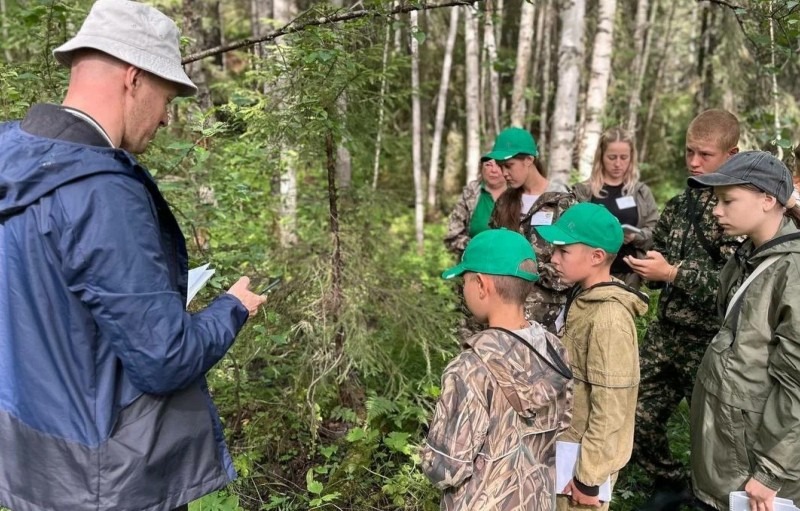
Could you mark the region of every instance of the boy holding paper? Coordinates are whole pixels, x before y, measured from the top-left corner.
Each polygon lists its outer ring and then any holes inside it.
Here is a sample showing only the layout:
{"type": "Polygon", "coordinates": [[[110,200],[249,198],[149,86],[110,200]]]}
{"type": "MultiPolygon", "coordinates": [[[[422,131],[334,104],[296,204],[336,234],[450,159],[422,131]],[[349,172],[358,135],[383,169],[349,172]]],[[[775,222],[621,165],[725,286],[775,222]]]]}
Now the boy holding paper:
{"type": "Polygon", "coordinates": [[[574,378],[573,418],[570,428],[561,436],[561,440],[581,444],[571,481],[558,491],[563,494],[557,498],[557,509],[566,510],[593,506],[608,510],[608,502],[600,501],[600,486],[610,480],[612,486],[619,471],[629,460],[632,449],[639,374],[637,334],[634,318],[647,312],[648,304],[647,297],[611,277],[611,265],[623,242],[623,231],[619,222],[604,206],[590,203],[580,203],[568,209],[554,225],[538,227],[539,236],[556,247],[551,260],[563,281],[574,284],[561,318],[559,334],[568,351],[574,378]]]}

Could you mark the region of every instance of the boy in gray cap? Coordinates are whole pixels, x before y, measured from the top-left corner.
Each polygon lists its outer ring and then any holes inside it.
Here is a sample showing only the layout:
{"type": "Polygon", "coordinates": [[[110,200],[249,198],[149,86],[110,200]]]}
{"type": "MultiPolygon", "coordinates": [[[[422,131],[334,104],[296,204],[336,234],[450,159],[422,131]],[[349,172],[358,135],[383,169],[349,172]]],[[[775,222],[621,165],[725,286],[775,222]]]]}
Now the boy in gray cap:
{"type": "Polygon", "coordinates": [[[688,185],[695,188],[712,188],[719,201],[712,211],[727,235],[746,237],[746,241],[724,267],[719,277],[718,311],[721,327],[706,351],[698,370],[691,401],[691,461],[693,489],[700,500],[716,509],[728,510],[731,492],[745,490],[751,510],[771,510],[776,496],[800,502],[800,380],[798,373],[800,354],[800,229],[786,216],[795,216],[796,206],[791,173],[781,161],[768,153],[752,151],[733,155],[716,173],[691,177],[688,185]]]}
{"type": "Polygon", "coordinates": [[[19,511],[62,510],[173,510],[225,485],[236,476],[203,375],[226,353],[240,329],[266,299],[249,291],[244,277],[202,311],[192,315],[185,310],[188,258],[181,230],[152,177],[132,156],[145,150],[158,128],[168,123],[168,106],[173,97],[192,95],[197,89],[182,70],[175,23],[150,6],[126,0],[98,0],[76,36],[53,52],[60,63],[71,67],[69,87],[63,105],[34,105],[23,121],[0,124],[0,297],[0,505],[19,511]]]}

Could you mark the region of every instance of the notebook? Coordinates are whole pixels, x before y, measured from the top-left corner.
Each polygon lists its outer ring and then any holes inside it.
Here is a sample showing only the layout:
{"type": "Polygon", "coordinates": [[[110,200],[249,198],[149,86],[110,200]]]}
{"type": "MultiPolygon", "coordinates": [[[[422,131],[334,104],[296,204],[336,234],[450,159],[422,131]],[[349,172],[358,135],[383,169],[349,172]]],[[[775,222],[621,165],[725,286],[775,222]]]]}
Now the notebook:
{"type": "MultiPolygon", "coordinates": [[[[730,492],[729,503],[730,511],[750,511],[749,499],[745,491],[741,491],[730,492]]],[[[791,500],[782,498],[776,497],[773,504],[774,511],[800,511],[791,500]]]]}

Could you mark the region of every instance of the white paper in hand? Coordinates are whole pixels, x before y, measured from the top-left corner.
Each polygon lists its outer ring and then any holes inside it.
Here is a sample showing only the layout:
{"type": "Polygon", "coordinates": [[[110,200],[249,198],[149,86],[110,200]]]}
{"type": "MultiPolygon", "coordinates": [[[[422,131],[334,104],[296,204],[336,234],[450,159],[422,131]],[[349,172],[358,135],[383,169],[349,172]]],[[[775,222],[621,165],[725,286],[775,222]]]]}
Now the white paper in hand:
{"type": "Polygon", "coordinates": [[[214,275],[215,271],[214,269],[207,269],[210,263],[206,263],[205,265],[189,270],[188,274],[187,293],[187,299],[186,306],[188,307],[189,304],[196,295],[206,284],[210,278],[214,275]]]}
{"type": "MultiPolygon", "coordinates": [[[[556,441],[556,491],[560,494],[574,476],[575,468],[580,452],[581,444],[572,442],[556,441]]],[[[603,502],[610,502],[612,491],[611,483],[610,478],[600,486],[599,500],[603,502]]]]}
{"type": "MultiPolygon", "coordinates": [[[[745,491],[736,491],[730,493],[729,502],[730,511],[749,511],[751,510],[748,496],[745,491]]],[[[774,511],[798,511],[798,509],[791,500],[782,498],[775,497],[773,504],[774,511]]]]}

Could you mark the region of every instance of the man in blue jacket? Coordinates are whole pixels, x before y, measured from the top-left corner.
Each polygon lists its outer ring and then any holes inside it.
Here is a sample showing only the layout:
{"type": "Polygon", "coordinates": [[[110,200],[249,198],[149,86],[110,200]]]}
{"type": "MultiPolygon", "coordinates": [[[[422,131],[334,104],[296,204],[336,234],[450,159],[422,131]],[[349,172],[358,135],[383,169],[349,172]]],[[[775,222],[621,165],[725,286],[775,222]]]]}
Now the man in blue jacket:
{"type": "Polygon", "coordinates": [[[154,8],[127,0],[98,0],[77,35],[54,52],[56,59],[71,69],[69,87],[63,105],[34,105],[24,120],[0,125],[0,505],[19,511],[66,510],[172,510],[227,484],[235,475],[219,421],[203,376],[224,355],[249,316],[266,300],[250,291],[245,277],[198,314],[186,313],[187,253],[180,228],[148,171],[132,155],[144,151],[158,128],[168,123],[168,106],[173,97],[193,95],[197,90],[181,68],[176,24],[154,8]]]}

